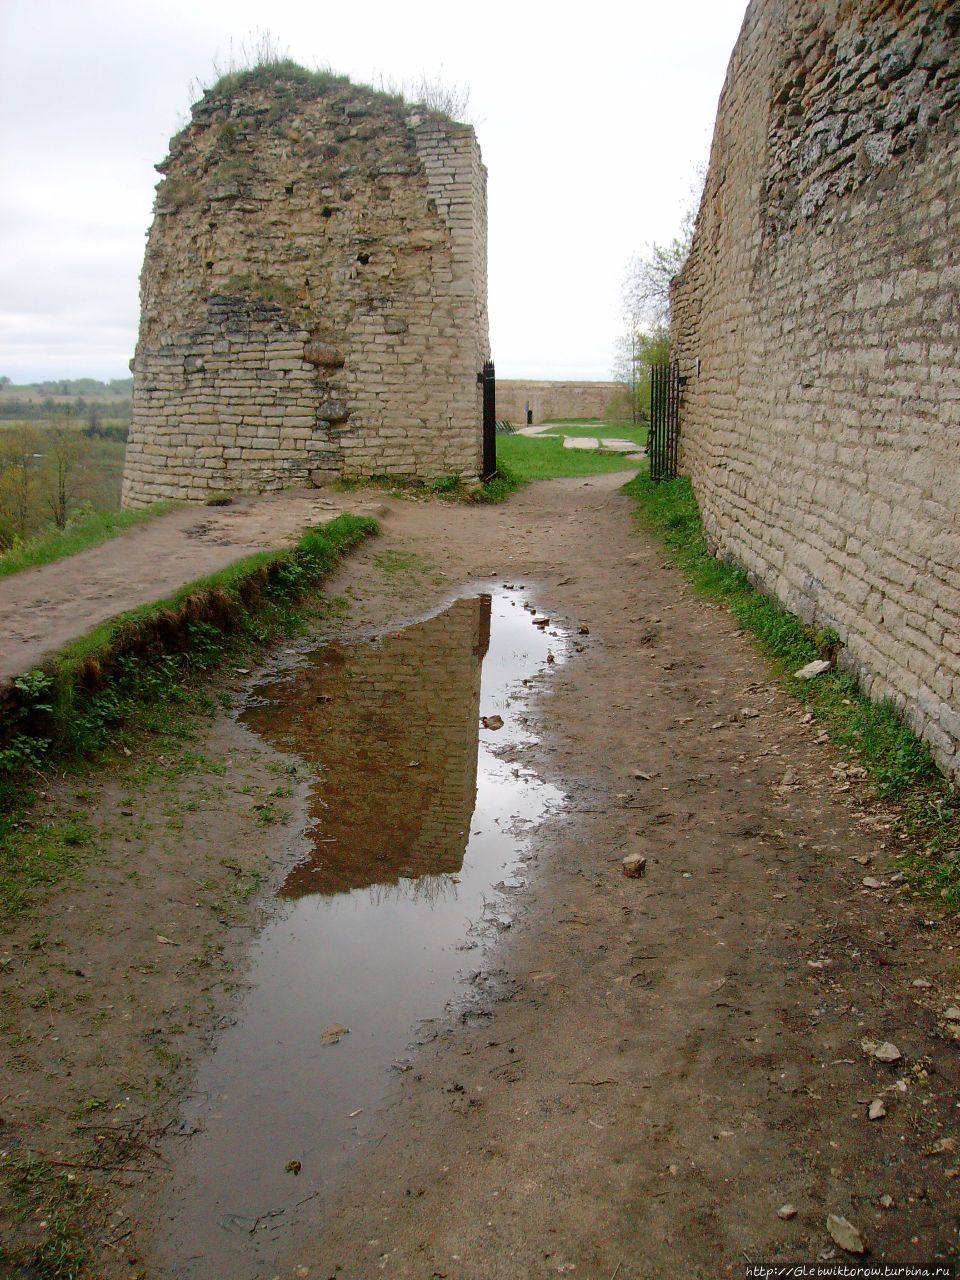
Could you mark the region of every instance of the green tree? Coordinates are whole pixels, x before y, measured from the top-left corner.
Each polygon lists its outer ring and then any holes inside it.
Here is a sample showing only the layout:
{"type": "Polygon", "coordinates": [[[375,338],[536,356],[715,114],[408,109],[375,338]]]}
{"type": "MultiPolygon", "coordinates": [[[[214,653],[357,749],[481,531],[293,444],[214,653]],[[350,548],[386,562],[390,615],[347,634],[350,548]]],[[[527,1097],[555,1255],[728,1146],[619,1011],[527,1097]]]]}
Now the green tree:
{"type": "Polygon", "coordinates": [[[67,524],[71,503],[74,498],[74,488],[80,457],[81,441],[79,433],[62,419],[54,422],[45,435],[45,452],[43,460],[42,478],[47,503],[55,525],[58,529],[63,530],[67,524]]]}
{"type": "Polygon", "coordinates": [[[36,522],[38,493],[40,488],[38,434],[34,428],[13,428],[0,431],[0,534],[7,545],[23,540],[33,531],[36,522]]]}
{"type": "Polygon", "coordinates": [[[651,382],[650,365],[667,362],[670,350],[669,332],[663,325],[648,330],[638,327],[630,329],[617,340],[614,365],[614,378],[625,386],[625,403],[618,407],[618,416],[629,416],[633,422],[648,421],[650,412],[651,382]]]}

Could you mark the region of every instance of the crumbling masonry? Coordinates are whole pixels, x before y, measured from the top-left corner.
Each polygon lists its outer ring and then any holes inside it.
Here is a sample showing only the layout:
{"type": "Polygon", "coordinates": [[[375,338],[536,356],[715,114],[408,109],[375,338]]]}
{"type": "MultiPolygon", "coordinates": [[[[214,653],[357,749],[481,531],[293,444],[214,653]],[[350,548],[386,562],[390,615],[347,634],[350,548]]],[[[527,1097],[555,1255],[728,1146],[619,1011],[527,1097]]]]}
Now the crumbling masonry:
{"type": "Polygon", "coordinates": [[[261,72],[231,77],[204,96],[164,162],[141,280],[141,328],[134,363],[134,408],[124,480],[123,504],[135,508],[163,498],[203,500],[215,492],[261,492],[338,477],[395,474],[426,478],[455,473],[474,478],[480,470],[482,405],[476,376],[489,356],[486,271],[486,175],[473,129],[332,77],[261,72]]]}
{"type": "Polygon", "coordinates": [[[681,464],[695,487],[710,542],[805,619],[837,630],[846,646],[843,657],[873,697],[893,699],[948,773],[960,772],[960,7],[945,0],[835,0],[814,6],[802,0],[752,0],[733,54],[719,106],[708,175],[689,261],[674,287],[674,344],[684,378],[681,464]]]}

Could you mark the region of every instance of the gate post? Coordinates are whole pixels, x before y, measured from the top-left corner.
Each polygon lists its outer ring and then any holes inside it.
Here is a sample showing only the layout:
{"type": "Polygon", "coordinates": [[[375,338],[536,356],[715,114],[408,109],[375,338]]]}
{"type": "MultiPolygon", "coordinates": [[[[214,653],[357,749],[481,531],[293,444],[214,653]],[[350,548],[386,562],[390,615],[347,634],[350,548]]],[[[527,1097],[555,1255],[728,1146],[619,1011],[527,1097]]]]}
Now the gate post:
{"type": "Polygon", "coordinates": [[[490,480],[496,475],[496,393],[495,368],[493,360],[487,360],[484,365],[480,379],[483,389],[483,451],[481,479],[485,482],[490,480]]]}

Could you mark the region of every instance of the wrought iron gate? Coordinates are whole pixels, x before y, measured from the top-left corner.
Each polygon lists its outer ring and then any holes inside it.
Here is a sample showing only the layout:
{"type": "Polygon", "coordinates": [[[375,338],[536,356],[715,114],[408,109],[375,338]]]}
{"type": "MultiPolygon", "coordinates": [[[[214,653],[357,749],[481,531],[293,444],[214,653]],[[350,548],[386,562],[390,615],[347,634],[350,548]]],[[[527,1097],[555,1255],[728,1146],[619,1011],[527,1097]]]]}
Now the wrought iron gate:
{"type": "Polygon", "coordinates": [[[648,449],[651,478],[656,481],[676,478],[678,471],[680,419],[679,411],[681,380],[677,362],[650,365],[651,388],[650,421],[648,440],[648,449]]]}
{"type": "Polygon", "coordinates": [[[482,384],[483,390],[483,442],[482,479],[487,481],[493,478],[496,473],[496,387],[494,362],[491,360],[486,362],[478,379],[482,384]]]}

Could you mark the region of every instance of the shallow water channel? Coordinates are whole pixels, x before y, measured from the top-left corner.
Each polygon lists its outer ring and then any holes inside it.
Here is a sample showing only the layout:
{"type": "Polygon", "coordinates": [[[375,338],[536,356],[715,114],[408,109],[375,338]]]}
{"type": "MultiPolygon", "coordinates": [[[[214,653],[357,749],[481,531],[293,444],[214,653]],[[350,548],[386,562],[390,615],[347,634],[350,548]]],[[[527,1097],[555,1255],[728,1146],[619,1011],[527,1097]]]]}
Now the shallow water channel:
{"type": "Polygon", "coordinates": [[[417,1036],[453,1002],[467,1006],[487,942],[510,923],[510,893],[524,881],[525,831],[562,802],[562,795],[517,760],[535,738],[522,722],[527,682],[562,660],[566,642],[556,629],[535,626],[528,590],[518,586],[464,596],[433,617],[367,642],[326,645],[257,688],[242,719],[256,734],[305,761],[315,774],[306,847],[282,884],[280,909],[251,945],[249,983],[236,1017],[200,1068],[183,1117],[183,1132],[197,1131],[176,1152],[173,1190],[164,1208],[160,1239],[168,1275],[241,1280],[272,1273],[303,1207],[316,1201],[352,1152],[383,1133],[377,1110],[417,1036]],[[500,716],[502,728],[484,727],[480,719],[500,716]]]}

